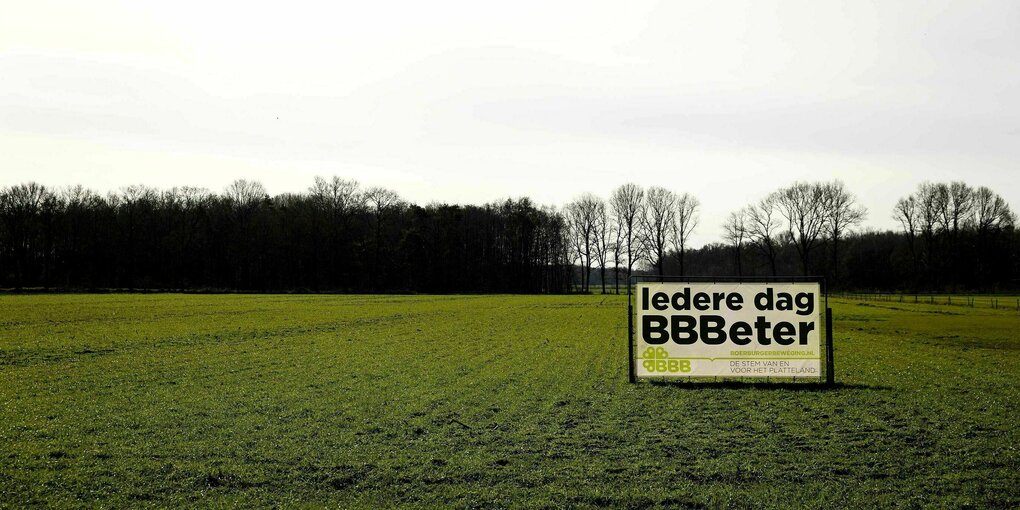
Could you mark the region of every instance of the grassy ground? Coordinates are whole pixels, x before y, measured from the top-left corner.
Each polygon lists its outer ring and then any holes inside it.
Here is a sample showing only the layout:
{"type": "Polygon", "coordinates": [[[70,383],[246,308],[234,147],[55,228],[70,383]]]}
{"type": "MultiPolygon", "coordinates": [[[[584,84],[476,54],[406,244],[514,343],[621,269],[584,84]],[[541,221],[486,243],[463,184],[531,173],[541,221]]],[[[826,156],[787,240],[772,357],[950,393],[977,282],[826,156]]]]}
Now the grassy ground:
{"type": "Polygon", "coordinates": [[[0,297],[0,506],[166,506],[283,505],[513,507],[569,506],[814,507],[1020,507],[1020,315],[1013,311],[891,303],[835,302],[838,388],[626,383],[625,301],[613,296],[359,296],[45,295],[0,297]]]}
{"type": "Polygon", "coordinates": [[[841,298],[861,302],[877,302],[917,304],[928,304],[944,306],[1001,309],[1005,311],[1011,310],[1020,313],[1020,296],[999,294],[968,294],[964,295],[948,294],[913,294],[873,293],[853,293],[840,295],[841,298]]]}

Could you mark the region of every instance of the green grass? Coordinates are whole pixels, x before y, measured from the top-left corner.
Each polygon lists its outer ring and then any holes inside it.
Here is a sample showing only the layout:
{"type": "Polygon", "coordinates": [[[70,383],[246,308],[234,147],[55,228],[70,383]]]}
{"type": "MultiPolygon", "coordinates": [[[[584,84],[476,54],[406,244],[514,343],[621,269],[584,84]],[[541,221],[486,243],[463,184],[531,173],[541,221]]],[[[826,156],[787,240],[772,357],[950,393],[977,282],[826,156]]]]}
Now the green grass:
{"type": "Polygon", "coordinates": [[[1020,312],[1020,296],[1001,294],[906,294],[884,293],[851,293],[839,295],[841,298],[862,302],[876,302],[922,304],[930,304],[944,306],[999,309],[1020,312]]]}
{"type": "Polygon", "coordinates": [[[281,506],[574,507],[1020,507],[1020,315],[1013,311],[892,303],[834,302],[838,387],[626,383],[625,300],[615,296],[359,296],[41,295],[0,297],[0,506],[281,506]]]}

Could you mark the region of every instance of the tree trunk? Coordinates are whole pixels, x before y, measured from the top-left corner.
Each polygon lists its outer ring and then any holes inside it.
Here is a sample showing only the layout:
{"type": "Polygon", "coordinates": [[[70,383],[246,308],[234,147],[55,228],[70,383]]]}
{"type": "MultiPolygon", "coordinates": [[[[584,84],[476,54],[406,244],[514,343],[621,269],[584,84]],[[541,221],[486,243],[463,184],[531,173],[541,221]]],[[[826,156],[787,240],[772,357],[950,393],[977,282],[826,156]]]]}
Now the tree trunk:
{"type": "Polygon", "coordinates": [[[741,277],[742,275],[741,254],[739,245],[735,245],[734,249],[735,249],[736,272],[738,277],[741,277]]]}
{"type": "Polygon", "coordinates": [[[838,266],[839,262],[838,255],[838,243],[839,235],[834,233],[833,238],[833,278],[832,285],[838,287],[839,283],[838,276],[838,266]]]}
{"type": "Polygon", "coordinates": [[[679,259],[680,275],[681,277],[685,276],[685,270],[684,259],[685,253],[685,249],[682,244],[680,248],[679,259]]]}

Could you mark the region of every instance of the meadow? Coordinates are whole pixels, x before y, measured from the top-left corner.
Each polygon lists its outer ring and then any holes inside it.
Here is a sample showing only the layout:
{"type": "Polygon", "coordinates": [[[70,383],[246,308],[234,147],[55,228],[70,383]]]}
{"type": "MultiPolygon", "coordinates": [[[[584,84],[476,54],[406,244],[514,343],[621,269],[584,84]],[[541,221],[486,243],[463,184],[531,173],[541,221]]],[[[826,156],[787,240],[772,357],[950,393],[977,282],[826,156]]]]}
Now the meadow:
{"type": "Polygon", "coordinates": [[[833,298],[837,386],[674,382],[627,384],[626,301],[621,296],[375,296],[110,294],[106,295],[0,295],[0,506],[111,507],[333,506],[350,507],[739,507],[758,508],[967,507],[1020,507],[1020,314],[1011,310],[833,298]]]}

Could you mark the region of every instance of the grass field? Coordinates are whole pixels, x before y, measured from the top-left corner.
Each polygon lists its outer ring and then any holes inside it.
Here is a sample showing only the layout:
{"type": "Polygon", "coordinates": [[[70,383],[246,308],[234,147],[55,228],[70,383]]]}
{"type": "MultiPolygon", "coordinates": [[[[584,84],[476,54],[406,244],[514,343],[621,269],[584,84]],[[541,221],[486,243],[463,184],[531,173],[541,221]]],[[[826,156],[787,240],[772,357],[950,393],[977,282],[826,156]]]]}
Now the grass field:
{"type": "Polygon", "coordinates": [[[1015,311],[895,303],[835,301],[837,387],[626,383],[625,299],[613,296],[440,296],[40,295],[0,297],[0,506],[183,506],[270,505],[514,507],[1016,507],[1020,506],[1020,315],[1015,311]]]}

